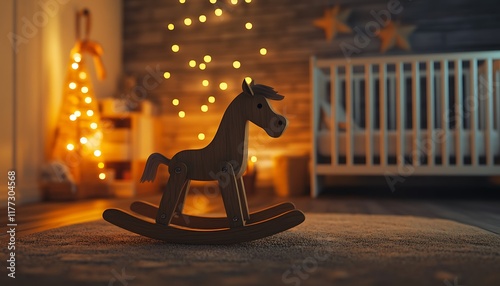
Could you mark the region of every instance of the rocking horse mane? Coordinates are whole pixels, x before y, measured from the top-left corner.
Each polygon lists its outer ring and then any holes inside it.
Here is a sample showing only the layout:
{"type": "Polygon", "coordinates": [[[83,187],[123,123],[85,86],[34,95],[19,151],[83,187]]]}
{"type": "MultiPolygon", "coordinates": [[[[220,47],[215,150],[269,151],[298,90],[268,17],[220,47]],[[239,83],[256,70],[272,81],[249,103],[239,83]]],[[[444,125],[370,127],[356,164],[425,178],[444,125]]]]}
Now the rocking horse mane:
{"type": "Polygon", "coordinates": [[[266,85],[260,84],[251,84],[250,86],[252,91],[256,94],[259,94],[263,96],[268,99],[275,100],[282,100],[285,96],[278,94],[279,93],[273,89],[275,88],[266,85]]]}

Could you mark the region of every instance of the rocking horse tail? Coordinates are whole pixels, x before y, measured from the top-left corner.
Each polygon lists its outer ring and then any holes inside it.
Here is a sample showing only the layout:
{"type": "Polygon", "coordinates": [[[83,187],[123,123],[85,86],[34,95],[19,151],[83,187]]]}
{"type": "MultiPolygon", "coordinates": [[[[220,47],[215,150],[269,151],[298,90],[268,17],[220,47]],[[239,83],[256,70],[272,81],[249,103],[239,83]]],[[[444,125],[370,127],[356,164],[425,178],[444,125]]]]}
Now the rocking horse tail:
{"type": "Polygon", "coordinates": [[[156,176],[157,170],[160,164],[164,164],[168,166],[170,159],[167,158],[161,154],[157,153],[153,153],[148,157],[144,171],[140,181],[142,182],[140,183],[147,181],[154,181],[154,180],[156,176]]]}

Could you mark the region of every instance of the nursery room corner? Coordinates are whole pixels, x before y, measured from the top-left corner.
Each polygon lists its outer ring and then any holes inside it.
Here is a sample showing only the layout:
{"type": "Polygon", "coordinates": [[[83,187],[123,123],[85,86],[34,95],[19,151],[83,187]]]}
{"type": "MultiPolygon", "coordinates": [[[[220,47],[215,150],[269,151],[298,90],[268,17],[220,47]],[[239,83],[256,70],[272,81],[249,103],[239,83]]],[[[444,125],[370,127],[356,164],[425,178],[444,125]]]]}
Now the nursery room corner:
{"type": "Polygon", "coordinates": [[[0,137],[1,204],[2,230],[1,285],[390,285],[499,285],[500,241],[500,37],[500,6],[496,1],[326,0],[144,0],[5,0],[0,11],[0,82],[3,87],[0,114],[4,127],[0,137]]]}

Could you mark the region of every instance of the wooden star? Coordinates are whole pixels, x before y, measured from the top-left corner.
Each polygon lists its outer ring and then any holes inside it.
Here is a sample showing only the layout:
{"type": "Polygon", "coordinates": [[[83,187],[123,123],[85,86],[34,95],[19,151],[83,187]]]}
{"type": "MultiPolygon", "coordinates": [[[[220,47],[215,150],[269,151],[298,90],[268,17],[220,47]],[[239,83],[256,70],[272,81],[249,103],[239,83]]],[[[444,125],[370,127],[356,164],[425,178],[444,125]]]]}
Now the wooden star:
{"type": "Polygon", "coordinates": [[[381,53],[384,53],[395,46],[405,50],[411,50],[411,47],[408,38],[413,32],[417,27],[414,25],[408,25],[402,26],[399,22],[395,22],[389,21],[385,28],[381,29],[378,34],[381,41],[381,53]]]}
{"type": "Polygon", "coordinates": [[[339,5],[335,6],[335,7],[325,10],[323,17],[317,19],[313,22],[315,26],[323,29],[324,30],[327,41],[331,41],[335,37],[338,32],[343,33],[352,33],[352,29],[348,26],[345,23],[351,12],[350,8],[341,11],[339,5]]]}

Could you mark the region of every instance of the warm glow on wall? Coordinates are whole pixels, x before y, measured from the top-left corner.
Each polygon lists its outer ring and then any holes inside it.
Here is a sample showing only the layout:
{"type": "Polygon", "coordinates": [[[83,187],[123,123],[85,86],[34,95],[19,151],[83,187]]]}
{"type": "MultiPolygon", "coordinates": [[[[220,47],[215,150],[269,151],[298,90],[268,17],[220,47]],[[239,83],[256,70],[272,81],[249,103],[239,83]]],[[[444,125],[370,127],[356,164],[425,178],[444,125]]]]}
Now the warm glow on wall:
{"type": "Polygon", "coordinates": [[[174,106],[178,106],[180,102],[179,101],[178,99],[174,99],[173,98],[172,103],[174,106]]]}
{"type": "Polygon", "coordinates": [[[169,79],[171,76],[170,72],[164,72],[163,76],[165,79],[169,79]]]}
{"type": "Polygon", "coordinates": [[[171,48],[173,52],[179,52],[180,49],[179,45],[175,44],[171,46],[171,48]]]}
{"type": "Polygon", "coordinates": [[[226,90],[228,87],[227,83],[223,82],[222,81],[219,85],[219,88],[222,90],[226,90]]]}

